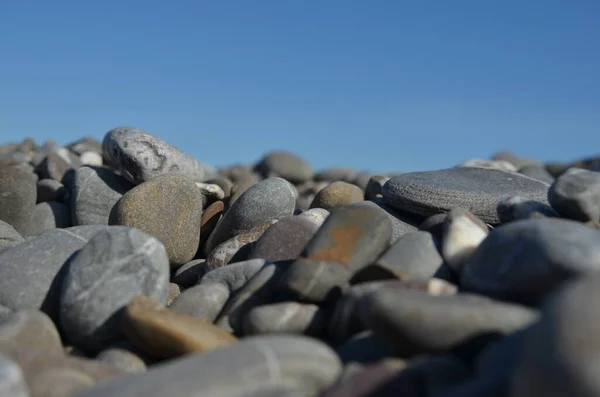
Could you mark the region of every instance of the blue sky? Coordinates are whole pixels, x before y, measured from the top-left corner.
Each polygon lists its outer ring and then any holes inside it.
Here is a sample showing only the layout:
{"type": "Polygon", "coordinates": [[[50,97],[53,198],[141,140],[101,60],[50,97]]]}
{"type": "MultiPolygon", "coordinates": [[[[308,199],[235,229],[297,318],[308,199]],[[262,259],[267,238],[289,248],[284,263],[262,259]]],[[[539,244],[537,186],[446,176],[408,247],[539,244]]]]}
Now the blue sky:
{"type": "Polygon", "coordinates": [[[296,0],[162,1],[0,0],[0,141],[53,138],[64,144],[86,134],[100,138],[111,128],[127,124],[140,127],[214,165],[252,163],[270,149],[294,150],[317,168],[345,165],[373,171],[442,169],[471,158],[488,157],[500,149],[512,149],[519,154],[546,160],[570,160],[600,152],[600,0],[406,1],[296,0]]]}

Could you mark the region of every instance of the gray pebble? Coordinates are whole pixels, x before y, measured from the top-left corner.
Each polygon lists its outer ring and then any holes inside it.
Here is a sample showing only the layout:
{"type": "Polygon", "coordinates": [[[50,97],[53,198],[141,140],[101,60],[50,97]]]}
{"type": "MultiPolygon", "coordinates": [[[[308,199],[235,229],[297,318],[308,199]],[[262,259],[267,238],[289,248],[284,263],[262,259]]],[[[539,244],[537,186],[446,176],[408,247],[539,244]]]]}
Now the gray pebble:
{"type": "Polygon", "coordinates": [[[320,227],[325,221],[330,214],[330,212],[325,209],[319,208],[312,208],[314,209],[309,209],[296,216],[312,221],[316,227],[320,227]]]}
{"type": "Polygon", "coordinates": [[[217,317],[222,310],[230,296],[230,291],[225,285],[215,282],[210,283],[205,283],[197,285],[185,290],[172,304],[169,309],[179,313],[186,314],[210,322],[214,322],[217,317]]]}
{"type": "Polygon", "coordinates": [[[72,226],[70,208],[66,205],[60,202],[52,201],[36,204],[32,212],[29,221],[23,232],[24,236],[37,236],[49,230],[56,228],[66,228],[72,226]]]}
{"type": "Polygon", "coordinates": [[[36,182],[37,194],[37,203],[52,201],[56,201],[65,202],[69,199],[70,195],[69,191],[61,182],[50,179],[42,179],[36,182]]]}
{"type": "Polygon", "coordinates": [[[600,172],[589,171],[576,168],[572,168],[558,178],[551,187],[548,193],[548,199],[553,208],[562,215],[566,217],[584,222],[589,221],[600,222],[600,172]]]}
{"type": "Polygon", "coordinates": [[[414,214],[427,217],[437,213],[446,212],[455,207],[466,208],[485,222],[495,225],[499,223],[496,211],[498,202],[508,196],[521,195],[537,201],[545,202],[549,185],[519,174],[511,173],[490,169],[467,167],[458,167],[449,169],[434,171],[407,173],[391,179],[384,185],[383,194],[385,201],[394,207],[414,214]]]}
{"type": "Polygon", "coordinates": [[[231,293],[235,293],[240,289],[261,269],[265,266],[266,262],[264,259],[253,259],[244,261],[230,264],[230,265],[215,269],[207,273],[199,280],[199,284],[216,283],[224,284],[231,293]]]}
{"type": "Polygon", "coordinates": [[[129,303],[131,299],[137,295],[145,295],[166,305],[169,286],[169,266],[165,248],[158,240],[138,230],[125,227],[114,227],[96,234],[77,254],[70,262],[62,287],[60,310],[60,319],[61,327],[67,336],[76,346],[92,351],[100,350],[106,343],[118,339],[120,335],[119,311],[129,303]]]}
{"type": "Polygon", "coordinates": [[[265,178],[274,177],[280,177],[285,179],[294,184],[302,183],[313,178],[313,170],[307,162],[295,154],[290,152],[282,151],[275,151],[269,153],[262,158],[254,169],[265,178]]]}
{"type": "Polygon", "coordinates": [[[550,206],[546,204],[519,196],[510,196],[499,201],[497,209],[498,218],[502,224],[518,220],[546,218],[549,217],[559,217],[560,215],[550,206]]]}
{"type": "Polygon", "coordinates": [[[110,130],[103,139],[103,155],[108,164],[117,170],[121,171],[122,175],[132,183],[137,184],[144,182],[166,173],[175,173],[182,174],[194,181],[202,182],[204,175],[203,165],[190,155],[182,151],[159,138],[137,128],[131,127],[121,127],[110,130]]]}
{"type": "Polygon", "coordinates": [[[482,243],[467,262],[461,274],[461,287],[466,290],[489,296],[496,299],[506,300],[529,304],[539,303],[544,297],[565,281],[575,276],[600,270],[600,231],[573,221],[548,218],[512,222],[493,231],[482,243]]]}
{"type": "Polygon", "coordinates": [[[203,267],[201,266],[207,261],[204,259],[194,259],[181,267],[177,269],[172,278],[172,282],[173,282],[185,288],[191,287],[197,283],[203,267]]]}
{"type": "Polygon", "coordinates": [[[22,235],[15,230],[14,227],[4,221],[0,220],[0,254],[1,252],[25,242],[25,240],[22,235]]]}
{"type": "Polygon", "coordinates": [[[0,324],[0,352],[5,353],[9,353],[15,349],[28,349],[57,354],[62,352],[62,346],[61,339],[54,323],[46,314],[36,310],[16,310],[6,315],[0,324]]]}
{"type": "Polygon", "coordinates": [[[319,306],[311,304],[303,304],[295,302],[281,302],[254,307],[245,316],[243,322],[243,329],[244,335],[252,335],[266,333],[289,333],[304,334],[316,336],[322,332],[325,324],[325,316],[323,311],[319,311],[319,306]]]}
{"type": "Polygon", "coordinates": [[[122,370],[127,373],[133,374],[146,372],[146,364],[141,357],[130,349],[126,349],[118,345],[116,346],[110,347],[104,350],[97,355],[96,360],[113,366],[122,370]]]}
{"type": "Polygon", "coordinates": [[[481,168],[494,169],[507,172],[517,172],[517,168],[511,163],[507,161],[501,160],[472,159],[462,163],[457,167],[470,167],[481,168]]]}
{"type": "Polygon", "coordinates": [[[375,205],[385,211],[389,220],[390,220],[392,227],[392,235],[390,239],[390,244],[394,243],[402,236],[407,233],[417,230],[417,226],[422,222],[422,219],[411,214],[397,210],[384,202],[383,198],[378,198],[372,201],[364,202],[368,205],[375,205]]]}
{"type": "Polygon", "coordinates": [[[35,206],[37,193],[36,181],[32,173],[13,167],[0,168],[0,219],[14,227],[19,232],[23,232],[29,221],[29,217],[35,206]]]}
{"type": "Polygon", "coordinates": [[[278,261],[291,260],[298,258],[305,247],[317,231],[319,227],[309,220],[298,216],[292,216],[282,219],[274,225],[268,228],[253,245],[248,259],[252,259],[259,258],[274,262],[278,261]]]}
{"type": "Polygon", "coordinates": [[[134,186],[124,178],[116,174],[109,169],[100,167],[85,166],[76,170],[71,188],[71,202],[72,216],[74,225],[90,225],[95,224],[108,225],[110,212],[119,199],[134,186]]]}
{"type": "Polygon", "coordinates": [[[545,166],[541,165],[527,165],[519,169],[519,174],[520,173],[529,177],[543,182],[548,184],[552,184],[555,179],[544,167],[545,166]]]}

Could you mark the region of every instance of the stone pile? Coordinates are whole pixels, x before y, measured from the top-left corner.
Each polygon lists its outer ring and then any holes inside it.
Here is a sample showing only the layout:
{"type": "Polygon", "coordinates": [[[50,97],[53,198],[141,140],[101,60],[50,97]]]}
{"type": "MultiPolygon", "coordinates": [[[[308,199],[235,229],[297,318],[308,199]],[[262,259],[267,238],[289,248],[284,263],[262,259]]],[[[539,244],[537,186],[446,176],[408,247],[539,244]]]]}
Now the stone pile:
{"type": "Polygon", "coordinates": [[[547,396],[600,396],[600,176],[600,156],[567,164],[547,164],[502,152],[490,159],[473,159],[445,170],[379,174],[337,167],[315,172],[307,162],[291,152],[274,151],[250,166],[240,165],[217,169],[139,128],[124,127],[110,130],[101,142],[89,137],[62,147],[51,140],[40,146],[31,139],[0,146],[0,397],[224,397],[547,396]]]}

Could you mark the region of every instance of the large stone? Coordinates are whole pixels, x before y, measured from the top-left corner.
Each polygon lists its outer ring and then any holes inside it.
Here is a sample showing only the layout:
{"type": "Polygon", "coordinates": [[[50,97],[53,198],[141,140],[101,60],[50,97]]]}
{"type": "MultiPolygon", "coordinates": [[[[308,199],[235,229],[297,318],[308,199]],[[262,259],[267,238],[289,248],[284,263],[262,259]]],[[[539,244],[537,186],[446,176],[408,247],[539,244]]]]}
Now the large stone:
{"type": "Polygon", "coordinates": [[[584,222],[589,221],[600,221],[600,172],[589,171],[576,168],[572,168],[557,179],[548,192],[548,199],[553,208],[566,217],[584,222]]]}
{"type": "Polygon", "coordinates": [[[185,290],[172,304],[169,309],[175,312],[184,314],[209,322],[213,323],[224,307],[230,295],[229,289],[224,285],[217,282],[207,283],[197,285],[185,290]]]}
{"type": "Polygon", "coordinates": [[[193,259],[197,251],[200,238],[200,230],[202,210],[202,202],[198,188],[193,181],[182,175],[174,174],[167,174],[158,176],[147,182],[141,184],[124,194],[114,206],[110,216],[109,224],[129,226],[136,228],[159,239],[165,246],[171,265],[177,268],[193,259]]]}
{"type": "Polygon", "coordinates": [[[415,354],[445,351],[472,337],[488,333],[508,334],[529,325],[538,319],[537,311],[522,306],[489,300],[481,296],[462,294],[451,296],[434,296],[423,291],[384,287],[365,296],[360,304],[360,315],[364,322],[376,335],[397,349],[402,356],[410,356],[415,354]]]}
{"type": "Polygon", "coordinates": [[[163,174],[174,173],[182,174],[192,180],[201,182],[204,177],[204,166],[190,155],[169,144],[163,140],[137,128],[131,127],[121,127],[110,130],[103,139],[103,155],[108,164],[121,172],[124,177],[134,184],[139,184],[163,174]]]}
{"type": "Polygon", "coordinates": [[[257,172],[267,178],[272,177],[281,177],[295,184],[301,183],[311,179],[313,176],[313,171],[309,164],[301,158],[293,153],[284,151],[275,151],[269,153],[262,158],[255,168],[257,172]]]}
{"type": "Polygon", "coordinates": [[[15,230],[14,227],[4,221],[0,220],[0,254],[1,252],[25,242],[25,240],[22,235],[15,230]]]}
{"type": "Polygon", "coordinates": [[[276,177],[266,179],[252,186],[240,196],[225,214],[221,221],[216,227],[206,242],[205,253],[210,253],[216,246],[229,239],[273,220],[278,220],[286,216],[292,215],[295,207],[296,192],[292,185],[284,179],[276,177]]]}
{"type": "Polygon", "coordinates": [[[319,341],[302,336],[287,335],[275,336],[268,335],[251,337],[231,346],[200,354],[192,354],[186,357],[156,366],[146,373],[105,383],[80,396],[83,397],[137,397],[141,395],[145,397],[181,396],[198,397],[242,397],[263,389],[268,385],[301,389],[306,396],[315,396],[336,381],[341,371],[341,365],[337,356],[331,349],[319,341]]]}
{"type": "Polygon", "coordinates": [[[90,351],[98,351],[107,344],[120,338],[120,319],[121,311],[135,295],[144,294],[166,304],[169,285],[169,266],[165,248],[158,240],[138,230],[125,227],[112,227],[108,230],[99,232],[77,254],[70,262],[62,287],[60,310],[60,321],[62,330],[75,345],[90,351]]]}
{"type": "Polygon", "coordinates": [[[438,243],[430,233],[422,231],[409,232],[403,236],[379,258],[373,263],[355,273],[351,281],[355,283],[388,279],[420,279],[424,280],[432,277],[443,263],[443,259],[440,254],[437,247],[438,243]]]}
{"type": "Polygon", "coordinates": [[[74,177],[71,185],[71,206],[73,222],[74,225],[87,225],[96,224],[107,225],[109,220],[110,213],[113,207],[122,196],[134,186],[124,178],[116,174],[109,169],[100,167],[84,166],[75,171],[74,177]]]}
{"type": "Polygon", "coordinates": [[[30,215],[34,208],[37,196],[36,180],[33,174],[22,169],[14,167],[0,168],[0,219],[14,227],[19,232],[23,232],[28,223],[30,215]]]}
{"type": "Polygon", "coordinates": [[[545,308],[542,320],[525,333],[523,342],[512,384],[510,395],[515,397],[536,396],[545,396],[549,397],[568,396],[579,397],[600,395],[600,369],[597,364],[597,358],[600,353],[600,307],[596,304],[600,299],[600,277],[596,274],[569,283],[550,299],[545,308]]]}
{"type": "Polygon", "coordinates": [[[274,262],[278,261],[291,260],[298,258],[302,251],[319,228],[315,223],[305,218],[298,216],[291,216],[281,220],[266,230],[253,246],[248,259],[260,258],[274,262]]]}
{"type": "Polygon", "coordinates": [[[60,202],[50,201],[50,202],[37,203],[32,212],[28,223],[23,231],[23,235],[28,236],[37,236],[49,230],[57,228],[66,228],[71,226],[71,212],[68,206],[60,202]]]}
{"type": "Polygon", "coordinates": [[[479,217],[485,222],[495,225],[499,223],[496,211],[497,204],[502,199],[508,196],[521,195],[537,201],[545,202],[549,185],[519,174],[490,169],[467,167],[459,167],[443,170],[407,173],[390,179],[383,187],[383,197],[391,205],[401,210],[426,217],[439,213],[446,212],[455,207],[467,208],[475,215],[479,217]]]}
{"type": "Polygon", "coordinates": [[[166,309],[157,302],[145,296],[136,296],[126,308],[123,320],[123,330],[130,340],[137,346],[151,356],[161,358],[171,358],[195,352],[205,352],[235,343],[237,339],[222,329],[210,323],[191,316],[166,309]]]}
{"type": "Polygon", "coordinates": [[[0,254],[0,303],[12,309],[41,309],[47,313],[56,320],[60,290],[64,273],[62,269],[68,258],[84,246],[92,235],[98,232],[98,227],[86,226],[84,231],[78,228],[56,229],[48,231],[0,254]]]}
{"type": "Polygon", "coordinates": [[[363,191],[358,186],[344,182],[338,181],[339,182],[334,182],[318,192],[315,196],[309,208],[322,208],[328,210],[332,210],[333,208],[364,201],[363,191]]]}
{"type": "Polygon", "coordinates": [[[493,231],[481,244],[467,262],[461,274],[461,286],[466,290],[489,296],[493,298],[531,304],[537,304],[548,294],[566,280],[575,276],[600,271],[600,231],[573,221],[548,218],[512,222],[493,231]]]}

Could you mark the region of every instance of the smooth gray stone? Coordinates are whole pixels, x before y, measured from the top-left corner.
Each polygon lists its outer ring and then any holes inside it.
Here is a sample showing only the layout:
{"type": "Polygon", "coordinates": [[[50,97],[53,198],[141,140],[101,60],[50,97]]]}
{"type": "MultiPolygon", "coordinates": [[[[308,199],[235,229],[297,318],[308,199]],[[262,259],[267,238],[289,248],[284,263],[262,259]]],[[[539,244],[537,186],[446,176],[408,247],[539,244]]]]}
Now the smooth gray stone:
{"type": "Polygon", "coordinates": [[[356,174],[356,175],[352,183],[357,186],[362,190],[365,191],[367,187],[368,183],[372,176],[376,175],[369,171],[361,171],[356,174]]]}
{"type": "Polygon", "coordinates": [[[157,239],[136,229],[116,226],[98,233],[76,255],[70,262],[62,286],[60,308],[60,323],[63,331],[71,342],[84,350],[97,351],[110,342],[118,340],[120,336],[120,311],[137,295],[145,295],[166,305],[169,288],[169,263],[165,248],[157,239]]]}
{"type": "Polygon", "coordinates": [[[29,397],[30,395],[25,380],[23,372],[18,364],[5,355],[0,354],[0,396],[7,397],[29,397]]]}
{"type": "Polygon", "coordinates": [[[169,309],[179,313],[186,314],[210,322],[214,322],[217,317],[224,307],[230,296],[230,290],[224,285],[216,281],[211,283],[205,283],[197,285],[185,290],[181,294],[171,305],[169,309]]]}
{"type": "Polygon", "coordinates": [[[343,181],[348,183],[352,183],[356,178],[357,174],[356,170],[349,168],[337,167],[335,168],[329,168],[321,170],[315,173],[314,178],[315,181],[324,181],[328,182],[343,181]]]}
{"type": "Polygon", "coordinates": [[[276,177],[266,179],[253,185],[240,196],[226,213],[211,234],[206,243],[205,252],[209,252],[218,245],[235,236],[251,230],[256,227],[267,223],[271,221],[280,219],[293,214],[296,200],[296,192],[293,186],[284,179],[276,177]]]}
{"type": "Polygon", "coordinates": [[[349,286],[349,281],[351,274],[345,265],[336,261],[316,261],[301,258],[291,264],[287,270],[282,276],[278,284],[277,289],[283,293],[291,294],[297,299],[304,302],[310,302],[319,303],[335,301],[349,286]]]}
{"type": "Polygon", "coordinates": [[[342,344],[337,348],[337,352],[343,363],[359,363],[364,364],[377,362],[389,357],[393,357],[394,353],[392,348],[376,338],[371,331],[365,331],[355,335],[342,344]]]}
{"type": "Polygon", "coordinates": [[[285,179],[292,183],[297,184],[310,180],[313,176],[313,171],[311,167],[304,159],[293,153],[285,151],[274,151],[265,155],[258,163],[254,170],[266,178],[273,177],[280,177],[285,179]]]}
{"type": "Polygon", "coordinates": [[[285,262],[278,263],[268,264],[260,269],[245,285],[234,294],[230,298],[217,319],[217,324],[225,328],[229,327],[241,334],[243,317],[246,313],[254,307],[270,303],[279,281],[289,264],[285,262]]]}
{"type": "Polygon", "coordinates": [[[319,309],[317,305],[294,302],[281,302],[277,303],[263,305],[252,308],[244,317],[242,326],[244,335],[253,335],[267,333],[287,333],[313,335],[315,336],[321,334],[325,324],[325,312],[319,309]]]}
{"type": "Polygon", "coordinates": [[[565,217],[584,222],[591,221],[600,222],[600,172],[589,171],[576,168],[572,168],[558,178],[551,187],[548,193],[548,199],[553,208],[565,217]]]}
{"type": "Polygon", "coordinates": [[[220,283],[227,287],[227,288],[231,293],[235,293],[240,289],[258,272],[265,266],[266,262],[264,259],[253,259],[240,262],[234,263],[211,271],[207,273],[199,280],[199,284],[220,283]]]}
{"type": "Polygon", "coordinates": [[[161,139],[135,127],[121,127],[110,130],[103,139],[103,155],[108,164],[117,170],[121,171],[123,176],[132,183],[137,184],[150,180],[157,176],[168,173],[177,173],[182,174],[195,181],[201,182],[204,177],[204,170],[203,165],[190,155],[169,144],[161,139]]]}
{"type": "Polygon", "coordinates": [[[555,179],[544,167],[545,166],[541,165],[528,165],[521,168],[518,172],[531,178],[541,181],[545,183],[552,184],[555,179]]]}
{"type": "Polygon", "coordinates": [[[85,152],[89,152],[102,153],[102,143],[96,139],[92,137],[84,137],[80,139],[67,145],[66,144],[66,148],[70,150],[74,153],[80,156],[85,152]]]}
{"type": "Polygon", "coordinates": [[[68,200],[70,196],[69,190],[60,182],[52,179],[42,179],[36,182],[37,194],[37,203],[52,201],[64,202],[68,200]]]}
{"type": "Polygon", "coordinates": [[[198,281],[200,275],[202,271],[202,265],[207,261],[204,259],[194,259],[181,267],[177,269],[172,278],[172,282],[173,282],[183,287],[188,288],[194,286],[198,281]]]}
{"type": "Polygon", "coordinates": [[[382,196],[382,187],[390,178],[386,176],[376,175],[369,178],[368,182],[365,188],[365,200],[374,200],[382,196]]]}
{"type": "Polygon", "coordinates": [[[417,226],[421,223],[422,219],[411,214],[399,211],[393,208],[384,202],[383,198],[378,198],[374,200],[366,203],[372,203],[385,211],[392,226],[392,235],[390,239],[390,245],[395,243],[399,238],[408,233],[417,230],[417,226]]]}
{"type": "Polygon", "coordinates": [[[1,323],[7,319],[13,312],[13,310],[3,305],[0,305],[0,323],[1,323]]]}
{"type": "Polygon", "coordinates": [[[24,170],[14,167],[8,167],[6,168],[0,168],[0,219],[14,227],[18,232],[22,233],[27,225],[29,220],[30,215],[34,208],[37,196],[36,180],[33,174],[24,170]]]}
{"type": "Polygon", "coordinates": [[[75,169],[82,165],[79,160],[74,154],[70,153],[73,157],[70,157],[63,152],[56,151],[48,154],[36,169],[36,171],[39,175],[41,179],[53,179],[61,182],[64,184],[66,179],[68,179],[68,175],[75,169]]]}
{"type": "Polygon", "coordinates": [[[546,218],[549,217],[561,217],[551,206],[519,196],[512,196],[501,200],[498,204],[497,209],[498,218],[502,224],[518,220],[546,218]]]}
{"type": "Polygon", "coordinates": [[[169,396],[206,397],[241,396],[263,389],[267,386],[278,386],[302,389],[306,396],[315,396],[336,381],[341,371],[341,364],[335,352],[318,340],[302,336],[277,335],[249,337],[233,345],[197,354],[193,354],[152,367],[146,373],[117,379],[100,384],[80,397],[160,397],[169,396]]]}
{"type": "Polygon", "coordinates": [[[378,259],[372,264],[355,273],[352,279],[352,283],[377,280],[393,278],[402,279],[427,279],[432,277],[440,267],[444,261],[439,252],[437,246],[439,244],[430,233],[422,231],[416,231],[407,233],[403,236],[393,245],[378,259]]]}
{"type": "Polygon", "coordinates": [[[424,220],[418,227],[418,230],[425,231],[429,232],[435,237],[441,240],[443,236],[444,226],[448,213],[442,213],[433,215],[424,220]]]}
{"type": "Polygon", "coordinates": [[[407,173],[390,179],[383,187],[383,196],[385,201],[395,208],[426,217],[439,213],[446,212],[455,207],[466,208],[485,222],[494,225],[499,223],[496,211],[497,205],[500,200],[508,196],[521,195],[537,201],[545,202],[549,185],[519,174],[490,169],[467,167],[457,167],[443,170],[407,173]]]}
{"type": "Polygon", "coordinates": [[[147,368],[145,361],[132,349],[124,348],[124,346],[118,345],[114,345],[102,351],[96,356],[96,360],[113,366],[122,370],[127,373],[133,374],[146,372],[147,368]]]}
{"type": "Polygon", "coordinates": [[[23,236],[15,230],[13,226],[1,220],[0,221],[0,253],[8,249],[19,245],[20,244],[26,242],[23,236]]]}
{"type": "Polygon", "coordinates": [[[384,287],[369,294],[362,299],[359,305],[360,316],[365,324],[379,337],[395,348],[401,356],[410,356],[423,353],[443,352],[473,337],[483,334],[508,334],[531,324],[537,320],[539,313],[535,310],[523,306],[495,301],[477,295],[461,294],[453,296],[435,296],[423,291],[384,287]]]}
{"type": "Polygon", "coordinates": [[[600,270],[600,230],[585,226],[577,222],[567,220],[547,218],[512,222],[493,231],[482,243],[467,262],[461,275],[461,287],[466,290],[489,296],[493,298],[529,304],[536,304],[561,284],[570,278],[600,270]]]}
{"type": "Polygon", "coordinates": [[[314,209],[309,209],[296,216],[302,218],[307,219],[312,222],[316,227],[320,227],[325,221],[330,214],[330,212],[325,209],[319,208],[312,208],[314,209]]]}
{"type": "Polygon", "coordinates": [[[49,353],[60,354],[63,350],[60,336],[53,321],[45,314],[37,310],[16,310],[6,314],[0,325],[0,353],[9,353],[15,349],[28,349],[42,351],[49,353]]]}
{"type": "Polygon", "coordinates": [[[293,260],[299,257],[303,250],[317,231],[319,227],[309,220],[298,216],[290,216],[281,220],[267,229],[257,241],[252,246],[251,252],[247,259],[254,259],[259,258],[270,261],[277,262],[275,261],[293,260]]]}
{"type": "Polygon", "coordinates": [[[511,384],[511,396],[517,397],[532,396],[545,396],[552,397],[565,396],[574,397],[595,396],[600,394],[600,370],[597,359],[600,352],[600,306],[594,303],[600,299],[600,276],[595,274],[577,279],[567,284],[550,299],[544,307],[542,320],[529,329],[524,336],[516,368],[511,384]]]}
{"type": "Polygon", "coordinates": [[[457,167],[470,167],[481,168],[494,169],[507,172],[517,172],[517,168],[511,163],[503,160],[496,160],[476,159],[472,159],[458,165],[457,167]]]}
{"type": "Polygon", "coordinates": [[[33,210],[28,224],[22,233],[27,236],[37,236],[49,230],[57,228],[66,228],[71,226],[71,212],[68,206],[60,202],[52,201],[36,204],[33,210]]]}
{"type": "Polygon", "coordinates": [[[89,237],[84,234],[92,234],[92,230],[79,231],[74,228],[66,229],[54,229],[46,232],[0,254],[0,303],[12,309],[41,309],[56,320],[60,288],[64,272],[60,272],[69,257],[88,243],[89,237]]]}
{"type": "Polygon", "coordinates": [[[112,209],[122,195],[135,186],[129,182],[124,178],[116,174],[109,169],[101,167],[84,166],[75,171],[74,179],[71,188],[71,206],[73,222],[74,225],[91,225],[95,224],[104,225],[108,225],[109,216],[112,209]]]}

